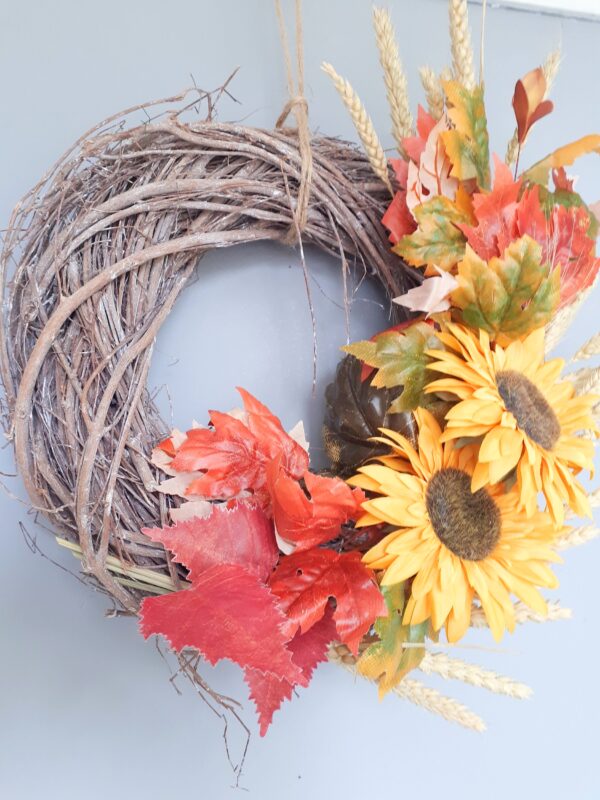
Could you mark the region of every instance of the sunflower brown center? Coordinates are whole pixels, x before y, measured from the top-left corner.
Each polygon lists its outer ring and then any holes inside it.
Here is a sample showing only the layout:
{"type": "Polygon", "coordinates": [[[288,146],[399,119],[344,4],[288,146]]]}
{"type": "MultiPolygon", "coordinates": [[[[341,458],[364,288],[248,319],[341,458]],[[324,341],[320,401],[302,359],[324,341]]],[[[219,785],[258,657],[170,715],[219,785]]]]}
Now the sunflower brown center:
{"type": "Polygon", "coordinates": [[[508,370],[496,373],[496,386],[507,410],[513,414],[520,429],[526,433],[528,437],[546,450],[551,450],[560,435],[561,429],[557,416],[539,389],[527,378],[519,372],[508,370]]]}
{"type": "Polygon", "coordinates": [[[471,475],[454,468],[446,468],[435,473],[429,481],[426,494],[426,505],[430,520],[435,533],[442,543],[458,557],[465,560],[479,561],[485,558],[492,552],[498,541],[501,527],[500,514],[497,506],[485,488],[471,492],[471,475]]]}

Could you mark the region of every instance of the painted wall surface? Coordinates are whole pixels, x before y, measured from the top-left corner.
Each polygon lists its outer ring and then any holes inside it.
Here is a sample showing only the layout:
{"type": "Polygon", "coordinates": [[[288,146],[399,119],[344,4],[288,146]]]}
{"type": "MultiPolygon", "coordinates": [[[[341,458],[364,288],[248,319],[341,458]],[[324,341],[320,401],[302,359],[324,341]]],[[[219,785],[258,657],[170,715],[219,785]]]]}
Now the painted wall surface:
{"type": "MultiPolygon", "coordinates": [[[[276,715],[271,733],[262,741],[254,727],[243,784],[258,800],[387,797],[590,800],[600,797],[600,771],[597,760],[600,543],[570,553],[558,571],[562,586],[555,596],[574,611],[574,621],[528,627],[496,646],[484,633],[473,634],[457,654],[525,681],[536,689],[531,701],[521,703],[460,685],[425,679],[469,705],[487,720],[489,731],[480,736],[452,726],[391,696],[379,704],[375,688],[328,664],[319,669],[310,689],[276,715]]],[[[184,686],[179,697],[169,682],[169,671],[152,644],[140,639],[133,620],[106,618],[107,600],[29,550],[18,526],[23,523],[47,556],[69,570],[78,566],[20,504],[1,492],[0,583],[0,796],[9,800],[189,797],[213,800],[235,796],[217,717],[184,686]]],[[[276,20],[270,0],[128,0],[0,1],[0,228],[15,202],[84,130],[121,107],[174,93],[194,80],[204,88],[218,87],[237,65],[242,67],[232,87],[239,104],[225,98],[219,110],[221,119],[272,127],[287,97],[276,20]]],[[[286,425],[304,417],[317,457],[323,405],[322,392],[336,365],[345,336],[340,271],[335,261],[309,250],[308,258],[318,329],[318,394],[311,398],[312,349],[310,321],[301,268],[295,251],[257,245],[207,256],[198,280],[186,290],[158,338],[150,382],[166,415],[183,427],[210,408],[228,408],[236,404],[235,385],[242,384],[280,413],[286,425]]],[[[487,11],[486,85],[493,150],[503,153],[514,126],[510,105],[514,81],[561,43],[565,59],[553,93],[557,112],[534,129],[525,157],[531,160],[580,135],[600,130],[600,24],[492,8],[487,11]]],[[[305,0],[306,80],[312,126],[322,132],[354,139],[352,126],[319,64],[325,58],[353,82],[390,146],[384,89],[370,26],[371,0],[305,0]]],[[[419,64],[442,68],[449,60],[445,3],[440,0],[391,0],[393,14],[416,103],[419,64]]],[[[356,291],[351,311],[351,337],[365,337],[386,326],[387,316],[378,287],[365,280],[356,291]]],[[[596,291],[559,350],[569,355],[597,329],[600,294],[596,291]]],[[[227,695],[246,697],[239,670],[227,664],[206,672],[207,679],[227,695]]],[[[580,191],[591,201],[600,199],[600,170],[592,158],[579,162],[580,191]]],[[[10,446],[0,451],[0,470],[13,472],[10,446]]],[[[1,478],[11,492],[23,496],[19,478],[1,478]]],[[[472,7],[473,24],[478,31],[481,9],[472,7]]],[[[245,714],[254,726],[251,706],[245,714]]]]}

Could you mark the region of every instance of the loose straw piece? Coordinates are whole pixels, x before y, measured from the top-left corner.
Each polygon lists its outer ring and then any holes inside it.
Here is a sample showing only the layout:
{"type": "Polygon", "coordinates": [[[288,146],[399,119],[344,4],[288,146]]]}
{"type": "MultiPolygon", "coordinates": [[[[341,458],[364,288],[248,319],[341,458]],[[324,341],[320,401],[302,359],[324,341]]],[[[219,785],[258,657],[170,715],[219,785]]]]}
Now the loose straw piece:
{"type": "Polygon", "coordinates": [[[409,103],[407,78],[400,59],[395,33],[390,15],[386,9],[374,8],[373,17],[377,46],[379,51],[380,61],[383,70],[387,96],[392,122],[392,131],[399,153],[404,154],[403,138],[410,136],[413,132],[414,125],[409,103]]]}
{"type": "Polygon", "coordinates": [[[372,122],[361,101],[349,82],[341,77],[330,63],[322,63],[322,69],[331,79],[346,108],[349,113],[367,156],[374,172],[392,193],[391,184],[389,178],[387,160],[382,146],[376,133],[372,122]]]}
{"type": "Polygon", "coordinates": [[[473,63],[473,53],[470,34],[467,4],[466,0],[449,0],[449,15],[451,46],[454,78],[472,92],[476,85],[476,81],[473,63]]]}
{"type": "Polygon", "coordinates": [[[444,653],[431,653],[427,652],[419,665],[419,669],[426,674],[436,674],[448,680],[458,680],[494,693],[502,694],[519,699],[525,699],[531,696],[532,692],[531,688],[519,682],[473,664],[449,657],[444,653]]]}
{"type": "Polygon", "coordinates": [[[295,2],[296,50],[297,74],[294,82],[292,60],[286,28],[280,0],[275,0],[275,5],[285,62],[289,99],[276,122],[276,128],[280,129],[290,113],[294,114],[297,123],[298,143],[301,159],[301,170],[297,201],[294,213],[295,224],[291,226],[288,238],[291,244],[304,229],[307,223],[313,168],[313,158],[311,146],[311,136],[308,121],[308,106],[304,93],[304,67],[301,0],[295,2]]]}
{"type": "MultiPolygon", "coordinates": [[[[515,602],[515,603],[515,621],[519,624],[523,624],[528,622],[541,623],[551,621],[571,619],[572,615],[571,609],[561,607],[558,603],[553,601],[548,603],[548,609],[547,616],[533,610],[520,601],[515,602]]],[[[481,607],[476,606],[472,609],[471,620],[471,626],[475,628],[489,627],[488,621],[481,607]]]]}

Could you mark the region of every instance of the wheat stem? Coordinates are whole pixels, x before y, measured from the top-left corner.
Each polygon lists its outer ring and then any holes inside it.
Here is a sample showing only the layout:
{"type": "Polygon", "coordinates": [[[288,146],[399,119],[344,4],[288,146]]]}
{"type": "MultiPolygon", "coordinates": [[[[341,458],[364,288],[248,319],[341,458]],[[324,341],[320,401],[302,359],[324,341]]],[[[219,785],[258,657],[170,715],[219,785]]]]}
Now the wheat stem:
{"type": "Polygon", "coordinates": [[[565,534],[557,538],[554,544],[557,550],[564,550],[584,544],[600,536],[600,529],[592,524],[588,524],[570,530],[565,534]]]}
{"type": "Polygon", "coordinates": [[[442,694],[436,690],[426,686],[420,682],[409,678],[404,678],[392,691],[399,697],[442,717],[448,721],[456,723],[466,728],[480,733],[486,730],[485,722],[477,715],[458,701],[442,694]]]}
{"type": "Polygon", "coordinates": [[[444,105],[445,99],[441,81],[438,75],[429,66],[424,66],[419,69],[420,78],[426,97],[429,113],[434,119],[439,120],[444,112],[444,105]]]}
{"type": "Polygon", "coordinates": [[[582,395],[590,393],[595,394],[600,391],[600,367],[592,367],[594,368],[585,367],[563,376],[572,383],[575,389],[576,395],[582,395]]]}
{"type": "MultiPolygon", "coordinates": [[[[516,623],[523,624],[527,622],[542,623],[549,621],[563,620],[572,618],[572,613],[571,609],[561,607],[557,602],[549,602],[547,614],[543,615],[533,610],[520,601],[516,601],[514,605],[516,623]]],[[[478,606],[474,606],[472,610],[471,619],[471,626],[477,628],[490,627],[482,608],[478,606]]]]}
{"type": "Polygon", "coordinates": [[[374,8],[373,13],[374,26],[381,65],[383,70],[387,97],[392,123],[392,132],[400,153],[404,155],[403,138],[412,135],[414,128],[413,119],[410,109],[407,78],[401,62],[392,21],[388,11],[380,8],[374,8]]]}
{"type": "Polygon", "coordinates": [[[531,696],[532,690],[526,685],[478,666],[448,656],[444,653],[426,653],[419,666],[420,670],[426,674],[436,674],[448,680],[458,680],[494,693],[507,695],[519,699],[525,699],[531,696]]]}
{"type": "Polygon", "coordinates": [[[555,315],[551,322],[546,326],[545,343],[545,353],[547,354],[553,350],[555,346],[559,343],[569,328],[582,304],[586,301],[594,288],[595,282],[594,285],[580,292],[577,299],[559,310],[555,315]]]}
{"type": "Polygon", "coordinates": [[[585,360],[597,355],[600,355],[600,332],[598,332],[587,341],[575,354],[572,359],[574,361],[585,360]]]}
{"type": "Polygon", "coordinates": [[[451,46],[454,78],[468,90],[472,91],[476,86],[476,82],[473,61],[473,53],[470,34],[467,4],[466,0],[449,0],[449,15],[451,46]]]}
{"type": "MultiPolygon", "coordinates": [[[[428,687],[418,681],[405,677],[392,690],[397,696],[440,716],[449,721],[454,722],[466,728],[480,732],[485,731],[486,727],[483,720],[463,705],[452,698],[446,697],[436,690],[428,687]]],[[[346,647],[341,653],[333,644],[328,651],[329,660],[342,666],[355,676],[359,676],[371,680],[357,672],[354,658],[348,653],[346,647]]]]}
{"type": "Polygon", "coordinates": [[[346,108],[350,115],[358,135],[374,172],[386,186],[393,194],[389,178],[387,160],[371,120],[358,96],[348,81],[339,76],[331,64],[323,63],[321,68],[331,79],[346,108]]]}

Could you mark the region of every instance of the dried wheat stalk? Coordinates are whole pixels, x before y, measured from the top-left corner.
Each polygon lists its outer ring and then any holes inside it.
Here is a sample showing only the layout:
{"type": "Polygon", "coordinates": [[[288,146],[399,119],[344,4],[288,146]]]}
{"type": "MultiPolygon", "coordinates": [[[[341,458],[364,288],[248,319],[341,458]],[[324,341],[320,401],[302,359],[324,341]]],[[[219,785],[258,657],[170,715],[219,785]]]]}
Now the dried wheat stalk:
{"type": "Polygon", "coordinates": [[[582,306],[588,298],[593,290],[594,286],[591,286],[581,292],[576,300],[565,306],[557,312],[550,323],[546,326],[545,343],[545,351],[546,355],[551,352],[554,348],[562,339],[568,330],[582,306]]]}
{"type": "Polygon", "coordinates": [[[556,539],[555,546],[557,550],[564,550],[587,543],[600,536],[600,529],[592,524],[587,524],[570,530],[565,534],[556,539]]]}
{"type": "Polygon", "coordinates": [[[572,358],[572,361],[584,360],[600,355],[600,332],[595,334],[583,345],[579,349],[572,358]]]}
{"type": "Polygon", "coordinates": [[[519,699],[527,699],[533,691],[527,686],[514,680],[478,666],[448,656],[444,653],[432,653],[426,652],[418,668],[426,674],[436,674],[448,680],[458,680],[489,691],[494,693],[507,695],[519,699]]]}
{"type": "MultiPolygon", "coordinates": [[[[528,622],[541,623],[550,621],[570,619],[572,615],[571,609],[561,607],[558,603],[554,601],[548,602],[548,613],[545,615],[536,612],[527,606],[521,601],[516,601],[514,605],[515,611],[515,621],[519,624],[523,624],[528,622]]],[[[474,606],[472,610],[471,619],[471,626],[475,628],[489,627],[487,619],[482,608],[478,606],[474,606]]]]}
{"type": "Polygon", "coordinates": [[[467,0],[449,0],[449,18],[453,73],[453,77],[470,91],[476,87],[476,81],[473,62],[474,62],[470,33],[467,4],[467,0]]]}
{"type": "Polygon", "coordinates": [[[573,384],[576,394],[580,395],[589,394],[598,394],[600,391],[600,367],[587,368],[587,367],[565,375],[565,378],[573,384]]]}
{"type": "Polygon", "coordinates": [[[348,81],[339,76],[331,64],[324,63],[321,68],[332,80],[336,89],[352,119],[354,125],[375,175],[386,185],[390,193],[392,192],[388,171],[388,165],[383,148],[376,133],[372,122],[357,94],[348,81]]]}
{"type": "Polygon", "coordinates": [[[434,119],[439,120],[444,112],[445,97],[440,77],[429,66],[419,68],[419,72],[422,85],[425,92],[429,113],[434,119]]]}
{"type": "Polygon", "coordinates": [[[374,7],[373,14],[374,25],[381,66],[383,70],[386,91],[392,122],[392,131],[398,150],[401,154],[405,153],[402,140],[413,133],[414,125],[409,102],[407,78],[401,62],[392,21],[388,10],[374,7]]]}
{"type": "MultiPolygon", "coordinates": [[[[466,728],[480,732],[485,731],[486,727],[481,718],[453,698],[446,697],[436,690],[426,686],[414,679],[405,677],[392,691],[399,697],[408,701],[442,717],[448,721],[456,723],[466,728]]],[[[343,666],[356,677],[359,676],[364,678],[356,669],[355,660],[346,648],[332,645],[328,654],[329,660],[343,666]]]]}

